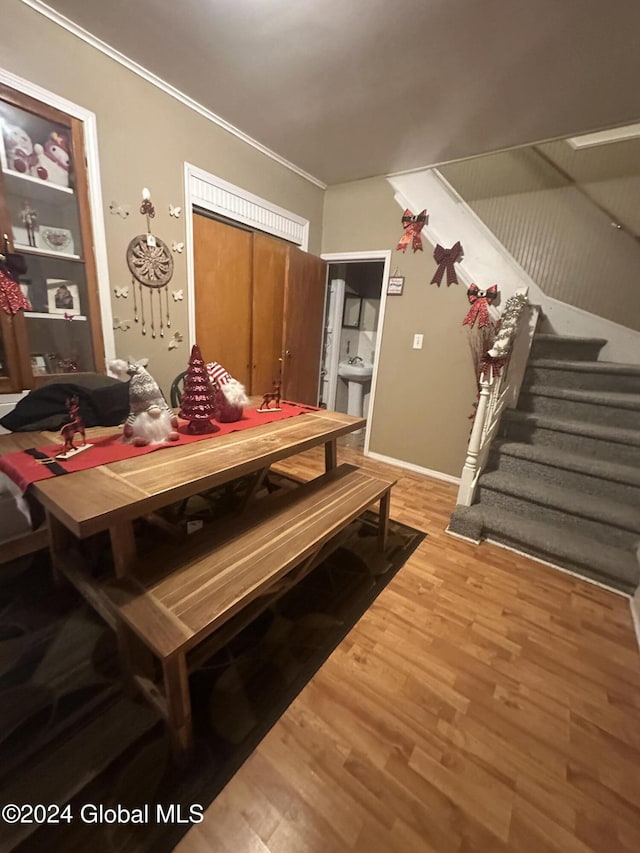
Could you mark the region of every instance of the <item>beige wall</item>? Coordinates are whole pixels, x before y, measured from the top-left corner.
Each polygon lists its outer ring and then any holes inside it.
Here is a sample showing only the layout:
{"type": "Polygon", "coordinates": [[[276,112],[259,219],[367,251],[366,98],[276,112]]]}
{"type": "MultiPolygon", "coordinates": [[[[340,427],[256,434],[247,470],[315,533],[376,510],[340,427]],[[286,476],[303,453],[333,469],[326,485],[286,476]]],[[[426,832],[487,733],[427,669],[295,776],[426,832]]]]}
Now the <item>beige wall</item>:
{"type": "MultiPolygon", "coordinates": [[[[150,187],[156,210],[153,231],[168,244],[185,239],[185,214],[178,220],[168,216],[169,203],[183,206],[183,163],[189,162],[311,221],[309,251],[320,252],[323,191],[190,109],[16,0],[4,0],[0,38],[0,66],[97,114],[97,121],[105,224],[113,314],[123,319],[133,316],[132,301],[115,300],[112,289],[131,282],[124,254],[131,238],[145,230],[145,220],[138,212],[142,187],[150,187]],[[110,201],[131,205],[133,212],[127,220],[109,214],[110,201]]],[[[185,333],[185,344],[169,352],[167,340],[143,338],[136,326],[125,332],[115,331],[117,355],[150,358],[150,370],[167,393],[172,378],[186,367],[188,357],[187,336],[187,300],[172,305],[172,329],[185,333]]],[[[175,272],[169,289],[186,289],[186,257],[175,254],[175,272]]],[[[221,86],[231,85],[229,81],[219,80],[221,86]]]]}
{"type": "MultiPolygon", "coordinates": [[[[468,307],[465,288],[461,285],[439,288],[429,283],[435,269],[431,246],[424,240],[424,251],[413,254],[409,248],[406,255],[393,250],[391,271],[405,276],[404,295],[387,297],[381,344],[374,410],[371,415],[371,451],[432,470],[456,476],[460,476],[470,429],[468,417],[472,411],[476,393],[475,378],[466,329],[461,324],[468,307]],[[424,334],[423,350],[412,350],[413,333],[424,334]]],[[[402,233],[401,211],[385,178],[376,178],[328,188],[325,199],[322,251],[328,253],[393,249],[402,233]]]]}

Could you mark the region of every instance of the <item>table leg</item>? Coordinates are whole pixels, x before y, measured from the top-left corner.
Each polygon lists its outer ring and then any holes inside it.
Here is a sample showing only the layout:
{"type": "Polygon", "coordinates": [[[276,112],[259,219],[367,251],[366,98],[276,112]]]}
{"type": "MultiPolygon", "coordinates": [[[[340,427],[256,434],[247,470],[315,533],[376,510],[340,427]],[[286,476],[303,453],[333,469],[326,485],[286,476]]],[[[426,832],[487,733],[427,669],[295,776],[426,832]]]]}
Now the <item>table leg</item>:
{"type": "Polygon", "coordinates": [[[389,488],[382,496],[380,500],[379,525],[378,534],[378,547],[380,551],[384,551],[387,543],[390,504],[391,492],[389,488]]]}
{"type": "Polygon", "coordinates": [[[325,472],[334,469],[337,465],[337,447],[336,440],[334,439],[325,443],[325,472]]]}
{"type": "Polygon", "coordinates": [[[51,558],[53,579],[55,586],[60,587],[63,583],[63,575],[60,569],[60,565],[64,558],[64,554],[68,549],[71,535],[68,529],[54,516],[47,511],[47,519],[49,546],[51,558]]]}

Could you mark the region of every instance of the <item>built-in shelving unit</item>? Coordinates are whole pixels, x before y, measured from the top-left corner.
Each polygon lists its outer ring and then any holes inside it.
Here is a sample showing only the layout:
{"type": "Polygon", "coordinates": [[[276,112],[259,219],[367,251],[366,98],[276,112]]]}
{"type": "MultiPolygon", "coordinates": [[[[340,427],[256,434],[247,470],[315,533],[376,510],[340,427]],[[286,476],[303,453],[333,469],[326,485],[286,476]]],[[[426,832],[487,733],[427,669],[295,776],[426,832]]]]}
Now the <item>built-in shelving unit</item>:
{"type": "Polygon", "coordinates": [[[0,236],[5,250],[21,257],[20,287],[33,309],[10,316],[0,312],[0,393],[20,391],[51,380],[51,374],[104,371],[104,351],[93,244],[82,120],[0,84],[0,236]]]}

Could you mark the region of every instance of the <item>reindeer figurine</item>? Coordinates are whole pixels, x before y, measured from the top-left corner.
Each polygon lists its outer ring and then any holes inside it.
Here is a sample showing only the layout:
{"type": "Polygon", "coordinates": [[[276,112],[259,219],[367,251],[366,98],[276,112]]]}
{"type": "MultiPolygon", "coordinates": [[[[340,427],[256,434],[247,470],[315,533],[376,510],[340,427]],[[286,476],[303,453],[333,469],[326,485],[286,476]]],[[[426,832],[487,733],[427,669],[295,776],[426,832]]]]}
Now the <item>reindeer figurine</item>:
{"type": "Polygon", "coordinates": [[[82,438],[82,444],[86,445],[85,428],[79,413],[79,399],[76,394],[66,400],[66,406],[69,411],[71,421],[64,425],[60,431],[61,436],[64,440],[64,445],[61,453],[66,454],[77,449],[74,443],[74,436],[79,433],[82,438]]]}
{"type": "Polygon", "coordinates": [[[281,380],[278,379],[273,381],[273,391],[268,393],[264,394],[262,402],[260,406],[257,410],[258,412],[275,411],[281,411],[280,404],[281,380]],[[271,405],[272,401],[274,404],[273,408],[271,405]]]}

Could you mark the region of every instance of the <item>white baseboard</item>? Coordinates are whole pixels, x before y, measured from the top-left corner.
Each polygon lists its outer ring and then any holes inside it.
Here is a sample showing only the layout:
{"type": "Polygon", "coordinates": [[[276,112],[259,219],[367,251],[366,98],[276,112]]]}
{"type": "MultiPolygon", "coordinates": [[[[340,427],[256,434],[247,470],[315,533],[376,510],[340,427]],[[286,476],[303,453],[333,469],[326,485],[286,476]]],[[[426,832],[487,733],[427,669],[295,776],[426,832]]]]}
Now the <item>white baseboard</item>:
{"type": "Polygon", "coordinates": [[[420,474],[457,485],[460,483],[460,478],[441,472],[425,468],[402,460],[376,453],[368,450],[364,455],[373,459],[420,474]]]}
{"type": "Polygon", "coordinates": [[[635,596],[630,599],[630,605],[631,615],[635,631],[637,643],[640,650],[640,589],[636,592],[635,596]]]}

